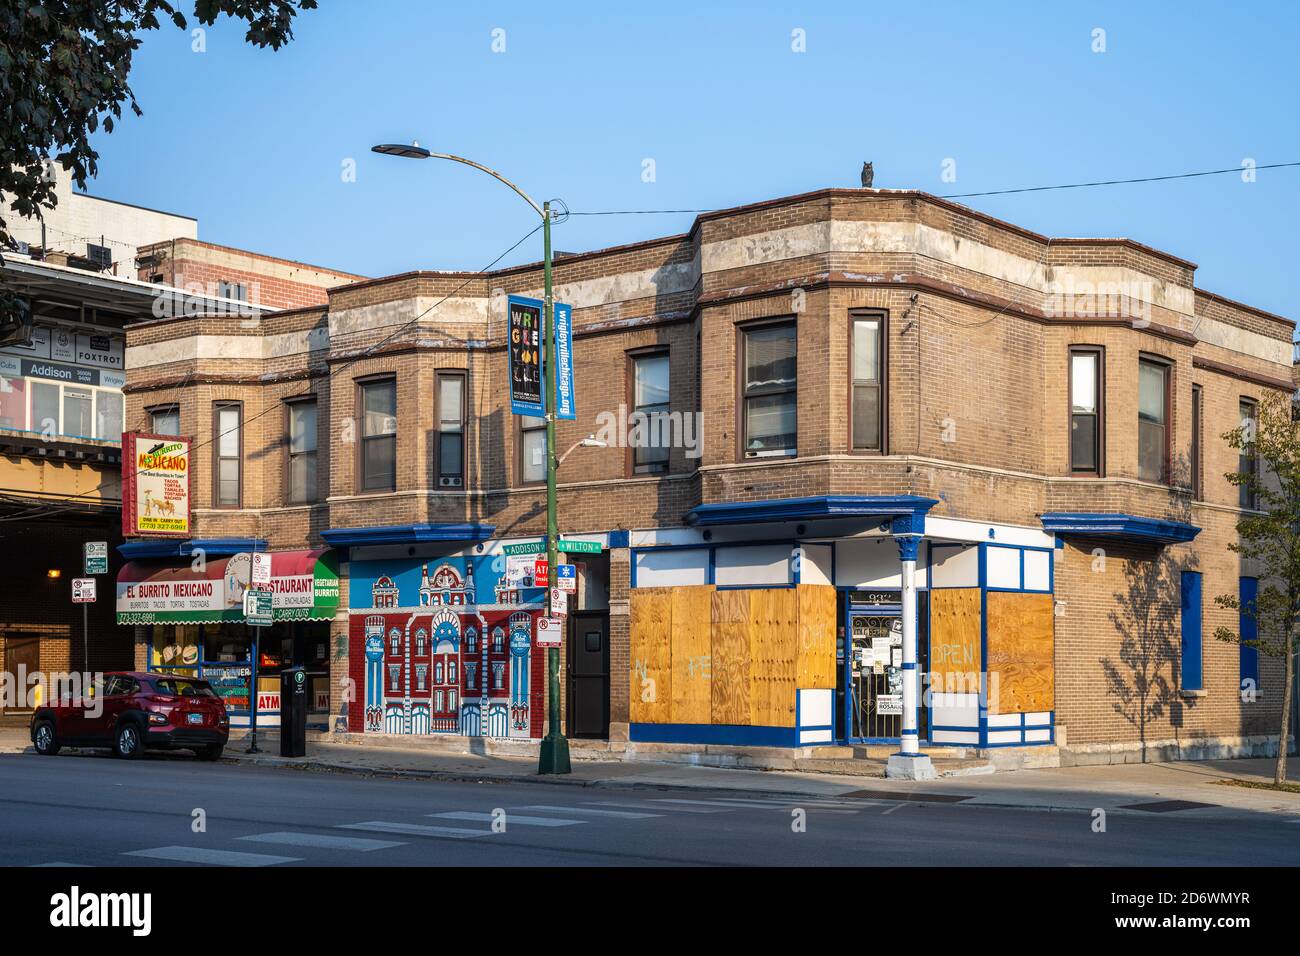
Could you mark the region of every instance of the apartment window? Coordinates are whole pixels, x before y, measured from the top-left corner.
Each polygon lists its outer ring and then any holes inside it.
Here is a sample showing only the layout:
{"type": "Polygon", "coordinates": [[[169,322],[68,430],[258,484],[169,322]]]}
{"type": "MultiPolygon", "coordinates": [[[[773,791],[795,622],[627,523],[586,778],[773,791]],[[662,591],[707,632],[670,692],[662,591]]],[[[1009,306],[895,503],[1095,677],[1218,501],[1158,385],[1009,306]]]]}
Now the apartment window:
{"type": "Polygon", "coordinates": [[[491,649],[493,653],[502,653],[504,650],[504,632],[501,628],[497,628],[493,631],[492,638],[492,645],[491,649]]]}
{"type": "Polygon", "coordinates": [[[851,321],[852,356],[851,377],[851,429],[852,451],[883,451],[884,447],[886,401],[884,395],[885,368],[884,357],[883,317],[853,316],[851,321]]]}
{"type": "Polygon", "coordinates": [[[749,458],[796,455],[796,407],[797,382],[796,361],[796,325],[792,322],[778,325],[768,325],[742,330],[742,427],[744,456],[749,458]]]}
{"type": "Polygon", "coordinates": [[[314,398],[290,401],[287,405],[288,427],[288,503],[306,503],[317,500],[317,450],[318,442],[317,419],[317,403],[314,398]]]}
{"type": "Polygon", "coordinates": [[[1180,686],[1183,691],[1199,691],[1203,689],[1202,663],[1202,618],[1201,595],[1202,576],[1199,572],[1185,571],[1181,575],[1181,655],[1180,686]]]}
{"type": "Polygon", "coordinates": [[[1241,689],[1247,689],[1247,681],[1253,682],[1249,686],[1258,691],[1259,679],[1258,647],[1248,646],[1246,642],[1258,640],[1257,620],[1253,613],[1258,594],[1258,579],[1254,577],[1242,577],[1239,581],[1239,601],[1240,605],[1239,624],[1239,644],[1240,679],[1241,689]]]}
{"type": "Polygon", "coordinates": [[[393,379],[361,383],[360,387],[362,412],[361,487],[363,491],[396,490],[396,384],[393,379]]]}
{"type": "Polygon", "coordinates": [[[95,395],[95,438],[120,442],[123,428],[123,398],[120,393],[108,390],[96,390],[95,395]]]}
{"type": "Polygon", "coordinates": [[[1200,385],[1193,385],[1192,392],[1191,422],[1192,426],[1191,456],[1190,467],[1191,471],[1190,478],[1193,500],[1203,500],[1202,470],[1203,471],[1201,434],[1202,428],[1202,404],[1203,400],[1202,389],[1200,385]]]}
{"type": "Polygon", "coordinates": [[[670,374],[669,355],[667,352],[631,356],[631,399],[633,418],[632,474],[660,474],[668,471],[669,447],[665,440],[667,431],[662,427],[670,404],[669,392],[670,374]]]}
{"type": "Polygon", "coordinates": [[[437,380],[438,445],[437,453],[438,487],[464,487],[464,474],[465,376],[457,373],[438,373],[437,380]]]}
{"type": "Polygon", "coordinates": [[[63,419],[62,434],[69,437],[86,438],[94,438],[93,419],[93,392],[87,388],[74,388],[65,386],[63,390],[63,419]]]}
{"type": "Polygon", "coordinates": [[[172,405],[149,409],[151,432],[156,435],[173,436],[180,436],[180,411],[178,406],[172,405]]]}
{"type": "Polygon", "coordinates": [[[239,507],[241,498],[241,430],[242,406],[238,403],[216,403],[214,407],[215,456],[214,503],[215,507],[239,507]]]}
{"type": "Polygon", "coordinates": [[[244,302],[248,300],[247,291],[247,287],[241,283],[234,283],[226,281],[220,281],[218,284],[218,293],[219,297],[244,302]]]}
{"type": "MultiPolygon", "coordinates": [[[[1257,406],[1252,400],[1242,399],[1239,403],[1240,422],[1242,430],[1244,444],[1253,444],[1256,438],[1257,420],[1257,406]]],[[[1258,474],[1258,462],[1252,448],[1244,447],[1239,452],[1238,471],[1253,478],[1258,474]]],[[[1244,484],[1239,487],[1239,508],[1253,510],[1258,508],[1258,495],[1252,486],[1244,484]]]]}
{"type": "Polygon", "coordinates": [[[1167,483],[1169,474],[1169,369],[1168,363],[1143,358],[1139,362],[1139,406],[1138,410],[1139,476],[1142,480],[1167,483]]]}
{"type": "Polygon", "coordinates": [[[457,662],[455,659],[451,659],[447,662],[448,674],[448,683],[456,684],[458,679],[457,670],[457,662]]]}
{"type": "Polygon", "coordinates": [[[544,417],[520,416],[520,464],[521,480],[525,483],[545,482],[546,478],[546,423],[544,417]]]}
{"type": "Polygon", "coordinates": [[[1077,347],[1070,349],[1070,474],[1100,476],[1102,472],[1102,451],[1103,447],[1102,428],[1102,349],[1077,347]]]}

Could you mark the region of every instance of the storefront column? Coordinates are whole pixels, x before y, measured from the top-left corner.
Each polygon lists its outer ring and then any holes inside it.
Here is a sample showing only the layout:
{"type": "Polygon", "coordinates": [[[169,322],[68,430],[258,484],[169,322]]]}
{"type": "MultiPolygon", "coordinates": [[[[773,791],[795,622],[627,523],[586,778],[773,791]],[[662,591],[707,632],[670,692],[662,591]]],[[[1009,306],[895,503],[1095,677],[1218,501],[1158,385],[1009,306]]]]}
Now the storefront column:
{"type": "Polygon", "coordinates": [[[929,757],[919,752],[918,714],[920,682],[918,668],[917,623],[918,598],[916,582],[916,565],[922,536],[918,534],[895,534],[901,562],[902,640],[902,719],[900,752],[888,757],[886,777],[906,779],[936,779],[936,774],[929,757]]]}

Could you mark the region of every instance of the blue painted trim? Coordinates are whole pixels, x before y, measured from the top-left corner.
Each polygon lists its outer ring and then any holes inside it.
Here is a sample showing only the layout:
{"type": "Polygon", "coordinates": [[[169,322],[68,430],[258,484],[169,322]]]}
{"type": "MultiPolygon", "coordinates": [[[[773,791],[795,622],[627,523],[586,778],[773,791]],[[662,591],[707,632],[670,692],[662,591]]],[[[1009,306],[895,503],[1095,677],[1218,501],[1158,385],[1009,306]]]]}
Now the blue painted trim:
{"type": "Polygon", "coordinates": [[[1146,517],[1123,513],[1080,513],[1058,512],[1042,514],[1041,519],[1045,531],[1057,534],[1075,534],[1089,536],[1111,537],[1137,543],[1153,543],[1163,545],[1191,542],[1202,530],[1188,523],[1146,517]]]}
{"type": "Polygon", "coordinates": [[[495,534],[496,526],[474,523],[458,523],[454,524],[415,524],[392,526],[379,526],[329,529],[321,532],[322,537],[333,546],[360,546],[394,544],[411,544],[437,542],[480,542],[490,540],[495,534]]]}
{"type": "Polygon", "coordinates": [[[608,532],[608,546],[610,549],[619,548],[625,548],[629,547],[630,541],[630,532],[626,530],[616,529],[608,532]]]}
{"type": "Polygon", "coordinates": [[[638,723],[629,723],[629,740],[634,742],[707,744],[749,746],[798,747],[798,727],[772,727],[741,725],[665,724],[638,723]]]}
{"type": "Polygon", "coordinates": [[[229,556],[238,553],[259,551],[264,552],[268,550],[267,542],[263,539],[241,538],[211,538],[213,539],[128,541],[116,547],[122,557],[128,560],[141,560],[191,557],[196,551],[202,551],[206,556],[215,557],[229,556]]]}
{"type": "Polygon", "coordinates": [[[918,517],[923,525],[925,514],[939,501],[914,495],[888,496],[862,496],[831,495],[748,502],[715,503],[699,505],[686,514],[686,523],[695,526],[707,526],[761,522],[846,518],[854,517],[892,519],[904,518],[910,522],[918,517]]]}
{"type": "MultiPolygon", "coordinates": [[[[1245,610],[1257,601],[1258,593],[1258,578],[1251,576],[1242,576],[1239,580],[1239,603],[1241,607],[1239,614],[1239,629],[1238,636],[1241,641],[1253,641],[1258,639],[1258,623],[1256,618],[1245,610]]],[[[1258,648],[1241,642],[1239,646],[1239,684],[1249,679],[1254,682],[1256,692],[1259,691],[1259,673],[1258,648]]]]}
{"type": "Polygon", "coordinates": [[[1202,620],[1203,615],[1202,600],[1202,576],[1200,572],[1182,570],[1180,580],[1181,638],[1179,688],[1185,691],[1200,691],[1204,689],[1204,674],[1202,620]]]}

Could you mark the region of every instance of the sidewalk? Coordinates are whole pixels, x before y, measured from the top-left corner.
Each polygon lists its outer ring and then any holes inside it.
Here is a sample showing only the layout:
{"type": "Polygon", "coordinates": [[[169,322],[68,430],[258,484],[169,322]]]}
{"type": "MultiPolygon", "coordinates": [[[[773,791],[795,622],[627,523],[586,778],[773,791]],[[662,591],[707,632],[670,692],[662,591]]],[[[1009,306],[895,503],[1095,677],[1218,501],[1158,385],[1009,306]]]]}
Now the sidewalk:
{"type": "MultiPolygon", "coordinates": [[[[1262,758],[1200,762],[1177,762],[1024,770],[921,782],[774,770],[728,769],[683,764],[609,759],[574,759],[569,776],[538,776],[535,757],[454,753],[333,743],[320,739],[308,739],[306,758],[281,758],[276,731],[259,732],[259,755],[247,755],[244,731],[233,736],[224,756],[227,762],[317,772],[338,772],[446,781],[531,783],[611,789],[720,790],[795,797],[853,795],[867,799],[929,801],[1042,810],[1175,813],[1178,817],[1202,818],[1247,812],[1278,814],[1280,824],[1300,823],[1300,794],[1219,784],[1224,778],[1271,782],[1274,761],[1262,758]],[[1197,806],[1170,805],[1170,801],[1185,801],[1197,806]]],[[[31,752],[26,732],[0,729],[0,754],[31,752]]],[[[1300,759],[1291,759],[1290,779],[1300,783],[1300,759]]]]}

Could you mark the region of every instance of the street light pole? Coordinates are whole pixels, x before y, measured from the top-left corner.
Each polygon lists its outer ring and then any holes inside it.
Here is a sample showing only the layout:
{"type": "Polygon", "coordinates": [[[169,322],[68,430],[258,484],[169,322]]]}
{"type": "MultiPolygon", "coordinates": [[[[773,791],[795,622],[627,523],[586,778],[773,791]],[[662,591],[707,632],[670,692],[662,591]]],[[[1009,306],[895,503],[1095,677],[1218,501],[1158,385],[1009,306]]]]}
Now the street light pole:
{"type": "MultiPolygon", "coordinates": [[[[541,359],[544,370],[547,482],[547,536],[548,579],[546,583],[545,611],[548,618],[552,616],[551,592],[557,581],[558,529],[556,487],[556,416],[555,361],[556,345],[554,324],[551,233],[552,215],[549,201],[540,205],[515,184],[489,167],[453,154],[434,152],[415,144],[391,144],[373,146],[372,151],[383,154],[418,159],[437,158],[464,164],[488,174],[514,191],[541,216],[544,240],[544,302],[541,359]]],[[[548,731],[540,746],[538,774],[570,773],[569,745],[561,730],[560,713],[559,648],[547,648],[548,687],[548,731]]]]}
{"type": "MultiPolygon", "coordinates": [[[[556,455],[556,419],[555,356],[557,351],[555,335],[552,266],[551,223],[552,219],[550,203],[546,201],[543,210],[544,258],[544,310],[542,362],[545,374],[546,444],[547,476],[547,545],[548,569],[546,593],[546,612],[548,619],[553,616],[552,591],[557,585],[558,532],[556,481],[558,462],[556,455]]],[[[571,769],[568,742],[561,732],[560,714],[559,649],[552,646],[547,649],[548,681],[548,731],[540,747],[538,774],[554,774],[569,773],[571,769]]]]}

